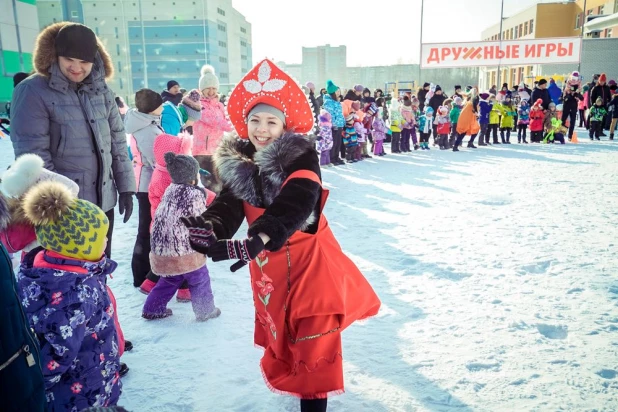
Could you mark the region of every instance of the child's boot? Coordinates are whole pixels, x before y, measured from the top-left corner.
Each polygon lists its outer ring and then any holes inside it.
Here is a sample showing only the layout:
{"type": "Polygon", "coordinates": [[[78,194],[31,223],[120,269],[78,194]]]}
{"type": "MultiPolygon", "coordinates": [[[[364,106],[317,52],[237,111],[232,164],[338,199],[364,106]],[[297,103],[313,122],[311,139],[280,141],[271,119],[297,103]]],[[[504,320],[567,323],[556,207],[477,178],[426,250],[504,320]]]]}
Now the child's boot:
{"type": "Polygon", "coordinates": [[[172,316],[173,314],[172,310],[168,308],[166,308],[165,312],[159,313],[151,313],[143,312],[142,315],[143,318],[149,320],[156,320],[166,318],[172,316]]]}
{"type": "Polygon", "coordinates": [[[149,294],[156,284],[156,283],[149,279],[146,279],[141,285],[139,288],[139,291],[144,294],[147,295],[149,294]]]}
{"type": "Polygon", "coordinates": [[[221,310],[218,308],[214,308],[212,312],[208,314],[202,314],[196,315],[196,320],[199,322],[203,322],[219,317],[221,314],[221,310]]]}
{"type": "Polygon", "coordinates": [[[190,290],[188,289],[179,289],[177,293],[177,302],[184,303],[192,302],[191,301],[191,297],[190,290]]]}

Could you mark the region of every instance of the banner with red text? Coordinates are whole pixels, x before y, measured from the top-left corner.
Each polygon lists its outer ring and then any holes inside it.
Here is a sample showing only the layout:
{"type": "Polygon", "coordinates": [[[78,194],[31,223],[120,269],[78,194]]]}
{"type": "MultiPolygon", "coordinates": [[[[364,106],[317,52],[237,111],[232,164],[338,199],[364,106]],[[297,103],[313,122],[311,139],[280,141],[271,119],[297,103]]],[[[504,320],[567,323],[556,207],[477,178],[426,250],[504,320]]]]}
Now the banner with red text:
{"type": "Polygon", "coordinates": [[[479,42],[427,44],[422,44],[421,63],[421,68],[447,68],[451,67],[502,66],[520,65],[574,63],[579,62],[581,50],[581,39],[577,37],[570,37],[566,38],[554,38],[523,40],[491,41],[479,42]]]}

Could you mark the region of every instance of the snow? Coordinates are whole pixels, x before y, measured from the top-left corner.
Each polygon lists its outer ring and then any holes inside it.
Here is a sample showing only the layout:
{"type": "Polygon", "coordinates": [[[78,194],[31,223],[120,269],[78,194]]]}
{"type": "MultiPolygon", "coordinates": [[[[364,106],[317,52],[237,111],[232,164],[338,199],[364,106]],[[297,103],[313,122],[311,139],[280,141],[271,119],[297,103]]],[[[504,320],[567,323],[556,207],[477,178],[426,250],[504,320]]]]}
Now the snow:
{"type": "MultiPolygon", "coordinates": [[[[383,308],[376,318],[354,325],[343,333],[346,394],[329,400],[330,411],[405,411],[618,410],[618,282],[615,271],[618,264],[616,200],[618,196],[618,145],[612,141],[590,142],[580,130],[580,144],[499,146],[453,153],[436,150],[395,155],[322,171],[325,185],[332,191],[325,212],[341,245],[362,270],[382,299],[383,308]]],[[[190,305],[171,302],[174,317],[150,323],[139,317],[145,297],[132,287],[130,262],[137,221],[137,211],[126,226],[119,219],[114,233],[113,256],[120,266],[110,284],[116,295],[125,335],[136,347],[122,358],[130,367],[120,404],[133,411],[298,411],[298,400],[273,394],[264,385],[259,368],[260,350],[253,347],[253,308],[247,269],[231,274],[227,264],[209,264],[216,301],[223,316],[203,324],[195,322],[190,305]]],[[[10,142],[0,141],[0,169],[11,161],[10,142]]]]}

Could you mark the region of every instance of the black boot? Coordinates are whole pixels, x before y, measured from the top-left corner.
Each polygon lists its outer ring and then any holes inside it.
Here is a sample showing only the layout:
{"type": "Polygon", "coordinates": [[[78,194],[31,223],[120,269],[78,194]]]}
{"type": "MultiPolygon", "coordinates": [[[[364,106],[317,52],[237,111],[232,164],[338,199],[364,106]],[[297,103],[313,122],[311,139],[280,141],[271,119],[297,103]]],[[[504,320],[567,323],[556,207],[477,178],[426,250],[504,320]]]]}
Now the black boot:
{"type": "MultiPolygon", "coordinates": [[[[467,147],[470,148],[476,149],[477,147],[472,143],[468,143],[467,147]]],[[[481,145],[480,142],[479,145],[481,145]]]]}
{"type": "Polygon", "coordinates": [[[609,140],[614,140],[614,133],[610,133],[609,140]]]}
{"type": "Polygon", "coordinates": [[[129,371],[130,370],[128,366],[124,363],[121,362],[120,364],[120,368],[118,372],[120,376],[120,377],[124,377],[129,371]]]}
{"type": "Polygon", "coordinates": [[[327,412],[327,399],[311,399],[313,400],[300,399],[301,412],[327,412]]]}
{"type": "Polygon", "coordinates": [[[127,340],[125,340],[124,349],[125,352],[131,352],[129,351],[133,350],[133,345],[131,341],[127,340]]]}
{"type": "Polygon", "coordinates": [[[457,146],[453,146],[452,152],[453,151],[454,152],[458,152],[459,150],[457,146]]]}

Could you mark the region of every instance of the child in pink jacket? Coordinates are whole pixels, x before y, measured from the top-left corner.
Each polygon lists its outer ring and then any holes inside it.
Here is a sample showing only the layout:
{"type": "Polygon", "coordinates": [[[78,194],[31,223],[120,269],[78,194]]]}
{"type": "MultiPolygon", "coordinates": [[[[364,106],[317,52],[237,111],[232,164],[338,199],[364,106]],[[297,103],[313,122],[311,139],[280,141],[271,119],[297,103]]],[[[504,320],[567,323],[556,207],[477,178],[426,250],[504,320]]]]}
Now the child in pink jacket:
{"type": "Polygon", "coordinates": [[[221,185],[214,172],[214,166],[212,161],[212,157],[223,137],[223,134],[232,130],[231,124],[228,122],[224,105],[219,100],[218,90],[219,88],[219,80],[212,66],[206,65],[202,67],[201,74],[199,81],[199,90],[202,96],[200,101],[202,106],[201,118],[193,124],[194,143],[193,148],[193,155],[198,161],[200,168],[209,172],[209,175],[200,175],[204,187],[217,193],[221,191],[221,185]]]}

